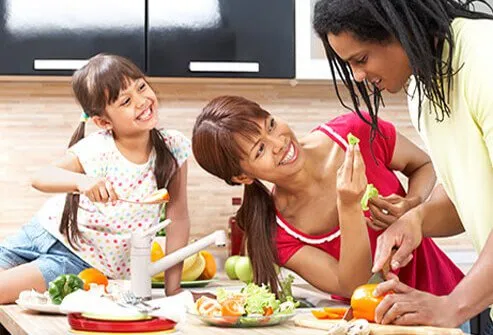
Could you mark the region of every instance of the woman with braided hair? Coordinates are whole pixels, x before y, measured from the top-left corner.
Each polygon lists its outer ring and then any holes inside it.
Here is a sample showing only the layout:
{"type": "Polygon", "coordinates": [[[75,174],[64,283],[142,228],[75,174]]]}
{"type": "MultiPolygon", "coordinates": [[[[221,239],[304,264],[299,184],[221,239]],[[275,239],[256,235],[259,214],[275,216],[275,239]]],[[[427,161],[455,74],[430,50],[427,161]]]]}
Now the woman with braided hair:
{"type": "MultiPolygon", "coordinates": [[[[490,61],[493,50],[493,15],[474,11],[476,6],[492,7],[485,1],[431,0],[319,0],[314,8],[314,27],[324,46],[341,103],[361,115],[360,108],[368,110],[372,132],[371,139],[380,132],[377,116],[383,102],[382,91],[396,93],[402,89],[407,91],[411,119],[427,147],[438,176],[438,184],[427,201],[410,210],[397,220],[379,237],[373,271],[380,269],[395,245],[398,249],[391,261],[393,269],[404,267],[411,252],[420,245],[423,237],[445,237],[467,232],[480,256],[468,274],[449,295],[437,296],[414,289],[394,279],[380,285],[374,293],[380,295],[392,290],[396,293],[385,297],[376,312],[376,320],[381,323],[457,326],[480,312],[493,302],[493,266],[493,238],[490,233],[493,226],[493,105],[493,68],[490,61]],[[350,93],[351,103],[346,105],[339,93],[337,77],[350,93]]],[[[371,200],[375,206],[385,209],[388,204],[382,199],[371,200]]],[[[493,335],[493,327],[490,320],[487,333],[493,335]]]]}

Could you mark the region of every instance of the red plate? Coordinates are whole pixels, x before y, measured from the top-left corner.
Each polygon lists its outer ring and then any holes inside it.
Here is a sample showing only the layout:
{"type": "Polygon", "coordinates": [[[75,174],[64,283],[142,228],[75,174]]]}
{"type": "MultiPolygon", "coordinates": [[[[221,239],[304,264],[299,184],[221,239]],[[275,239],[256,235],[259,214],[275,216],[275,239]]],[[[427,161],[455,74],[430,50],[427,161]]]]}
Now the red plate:
{"type": "Polygon", "coordinates": [[[173,329],[175,327],[176,323],[170,320],[165,319],[155,318],[149,320],[131,321],[111,321],[93,320],[82,317],[80,313],[72,313],[68,315],[68,321],[72,329],[84,331],[118,332],[134,333],[135,332],[144,332],[161,331],[173,329]]]}

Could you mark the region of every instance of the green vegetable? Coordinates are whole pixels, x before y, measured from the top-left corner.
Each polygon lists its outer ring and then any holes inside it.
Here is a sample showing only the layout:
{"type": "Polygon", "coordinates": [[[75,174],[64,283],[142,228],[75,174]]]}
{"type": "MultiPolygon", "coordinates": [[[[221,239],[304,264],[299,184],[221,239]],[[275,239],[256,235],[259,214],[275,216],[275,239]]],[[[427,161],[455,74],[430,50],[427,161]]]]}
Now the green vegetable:
{"type": "Polygon", "coordinates": [[[67,274],[59,276],[54,280],[49,283],[48,292],[53,304],[57,305],[61,304],[62,300],[69,294],[79,289],[83,289],[84,283],[77,275],[73,274],[67,274]]]}
{"type": "Polygon", "coordinates": [[[368,184],[366,188],[366,190],[361,200],[361,206],[364,211],[365,211],[369,209],[368,205],[369,199],[375,197],[379,195],[377,188],[375,188],[373,184],[368,184]]]}
{"type": "Polygon", "coordinates": [[[288,297],[292,297],[292,284],[294,280],[294,276],[290,273],[284,280],[280,282],[281,290],[280,294],[279,294],[281,303],[286,301],[288,297]]]}
{"type": "MultiPolygon", "coordinates": [[[[166,207],[164,203],[160,211],[160,215],[159,222],[161,222],[165,220],[166,218],[166,207]]],[[[166,236],[166,228],[164,228],[156,232],[156,236],[166,236]]]]}
{"type": "Polygon", "coordinates": [[[360,142],[359,138],[358,138],[351,133],[350,132],[347,136],[348,141],[349,145],[352,145],[353,146],[359,143],[360,142]]]}
{"type": "Polygon", "coordinates": [[[279,300],[277,300],[275,296],[266,285],[259,286],[253,283],[249,283],[247,286],[242,289],[242,293],[246,295],[245,310],[247,313],[247,315],[252,314],[264,314],[264,307],[271,307],[273,311],[277,311],[280,304],[279,300]]]}

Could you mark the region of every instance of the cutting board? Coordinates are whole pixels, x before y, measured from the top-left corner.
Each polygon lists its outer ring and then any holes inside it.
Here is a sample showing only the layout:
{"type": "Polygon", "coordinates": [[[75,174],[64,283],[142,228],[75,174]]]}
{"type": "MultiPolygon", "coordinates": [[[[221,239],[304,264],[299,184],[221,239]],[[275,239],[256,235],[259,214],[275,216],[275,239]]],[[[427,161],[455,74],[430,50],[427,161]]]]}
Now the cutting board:
{"type": "MultiPolygon", "coordinates": [[[[434,334],[438,335],[442,334],[453,335],[461,335],[465,334],[459,329],[455,328],[440,328],[436,327],[414,326],[379,325],[381,324],[370,323],[371,335],[382,335],[386,334],[393,335],[427,335],[434,334]]],[[[307,313],[298,315],[295,317],[294,322],[296,326],[325,330],[328,330],[333,323],[339,322],[336,320],[318,320],[312,315],[307,313]]]]}

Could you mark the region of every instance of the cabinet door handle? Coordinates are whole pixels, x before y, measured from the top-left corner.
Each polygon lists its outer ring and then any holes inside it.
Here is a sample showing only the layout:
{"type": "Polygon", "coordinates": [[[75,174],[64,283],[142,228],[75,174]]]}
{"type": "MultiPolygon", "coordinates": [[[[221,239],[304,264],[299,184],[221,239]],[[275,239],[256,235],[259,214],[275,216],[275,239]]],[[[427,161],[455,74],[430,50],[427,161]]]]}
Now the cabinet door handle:
{"type": "Polygon", "coordinates": [[[33,65],[35,70],[77,70],[86,64],[89,60],[66,59],[35,59],[33,65]]]}
{"type": "Polygon", "coordinates": [[[259,72],[259,62],[221,62],[199,61],[189,61],[189,70],[192,72],[259,72]]]}

